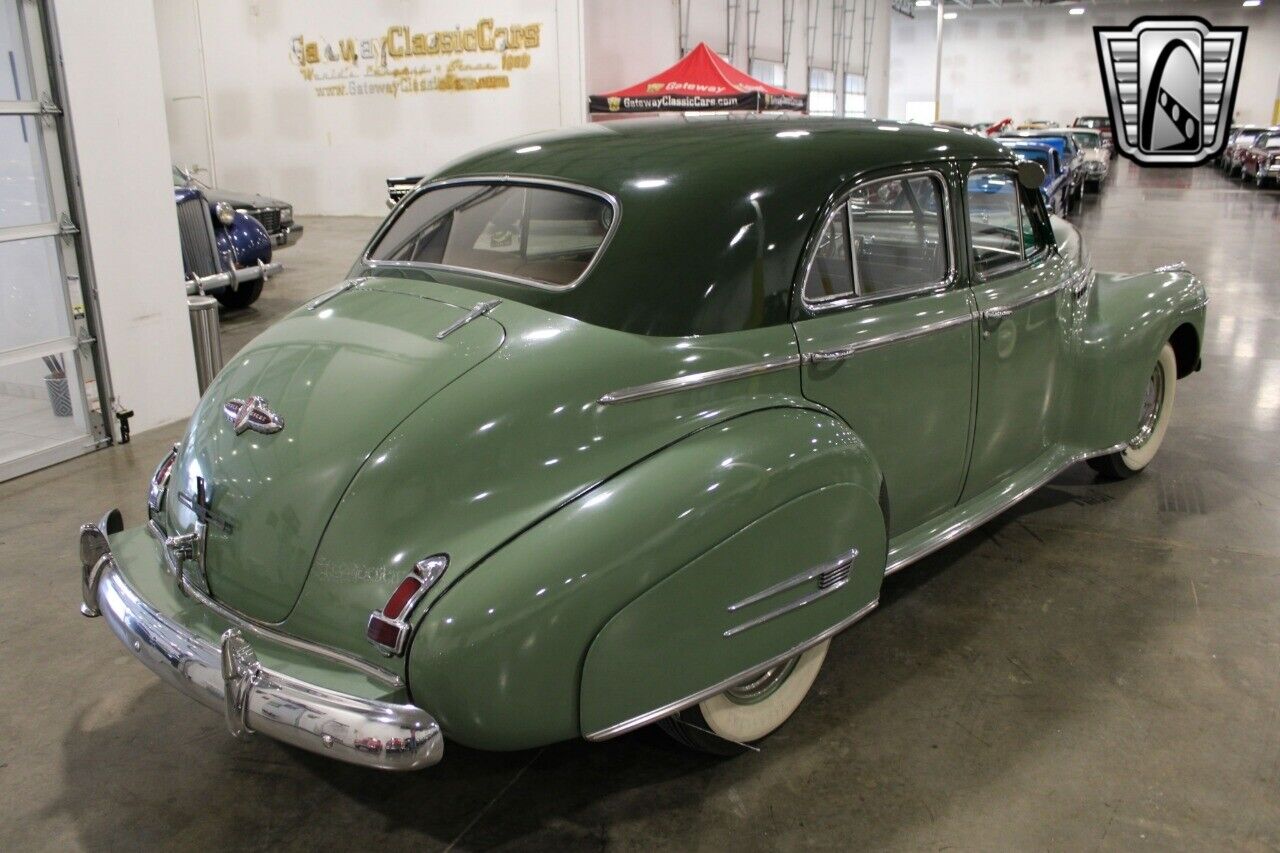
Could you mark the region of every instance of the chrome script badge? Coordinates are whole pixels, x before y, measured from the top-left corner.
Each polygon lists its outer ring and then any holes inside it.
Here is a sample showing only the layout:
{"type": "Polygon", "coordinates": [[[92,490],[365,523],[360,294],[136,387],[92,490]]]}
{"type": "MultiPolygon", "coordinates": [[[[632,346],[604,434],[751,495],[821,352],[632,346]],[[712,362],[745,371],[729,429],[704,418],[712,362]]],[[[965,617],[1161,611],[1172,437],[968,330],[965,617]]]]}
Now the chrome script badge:
{"type": "Polygon", "coordinates": [[[1117,145],[1121,154],[1142,165],[1165,166],[1195,166],[1217,155],[1224,146],[1232,114],[1247,30],[1243,27],[1214,27],[1199,17],[1154,17],[1137,18],[1129,27],[1094,27],[1094,32],[1100,68],[1117,145]]]}

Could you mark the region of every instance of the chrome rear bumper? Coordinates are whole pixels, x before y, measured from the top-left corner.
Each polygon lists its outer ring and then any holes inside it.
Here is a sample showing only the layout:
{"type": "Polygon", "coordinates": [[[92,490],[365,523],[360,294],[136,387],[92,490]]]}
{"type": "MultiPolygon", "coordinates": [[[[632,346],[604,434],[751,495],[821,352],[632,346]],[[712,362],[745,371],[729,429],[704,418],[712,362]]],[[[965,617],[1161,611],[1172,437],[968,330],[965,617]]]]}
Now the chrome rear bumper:
{"type": "Polygon", "coordinates": [[[97,524],[84,524],[80,533],[83,599],[80,610],[87,616],[102,616],[128,650],[159,677],[192,698],[224,714],[231,733],[244,739],[258,733],[322,755],[371,768],[412,771],[436,764],[443,756],[443,739],[438,725],[427,713],[413,705],[388,703],[332,691],[262,667],[250,643],[237,628],[228,628],[217,646],[199,637],[158,610],[132,588],[116,565],[107,537],[122,528],[120,513],[114,509],[97,524]]]}

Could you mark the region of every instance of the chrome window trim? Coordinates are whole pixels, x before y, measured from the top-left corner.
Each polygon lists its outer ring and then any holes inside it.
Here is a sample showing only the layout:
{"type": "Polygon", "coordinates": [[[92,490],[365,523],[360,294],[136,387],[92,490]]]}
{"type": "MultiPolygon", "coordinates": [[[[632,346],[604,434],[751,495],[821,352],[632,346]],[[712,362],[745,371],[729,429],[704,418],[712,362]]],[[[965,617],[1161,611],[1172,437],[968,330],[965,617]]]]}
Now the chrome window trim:
{"type": "Polygon", "coordinates": [[[944,237],[947,248],[948,262],[946,274],[942,280],[912,288],[871,295],[856,293],[850,296],[834,295],[817,299],[809,299],[804,290],[815,259],[822,232],[837,212],[835,206],[805,250],[805,260],[799,280],[799,292],[803,307],[812,314],[856,306],[872,304],[906,298],[926,293],[946,291],[954,286],[958,277],[954,219],[949,185],[945,174],[935,166],[918,166],[891,173],[872,176],[857,180],[840,198],[839,210],[843,211],[850,256],[851,277],[856,290],[860,284],[853,258],[851,215],[849,211],[849,197],[859,189],[879,182],[925,175],[934,177],[941,183],[944,237]]]}
{"type": "Polygon", "coordinates": [[[508,283],[513,283],[553,292],[565,292],[575,288],[589,277],[607,250],[618,229],[622,213],[621,204],[613,194],[593,187],[553,178],[529,177],[507,173],[498,175],[469,175],[421,182],[400,200],[376,231],[366,246],[361,258],[362,265],[374,269],[380,267],[436,270],[477,275],[508,283]],[[398,220],[417,197],[435,189],[470,184],[498,184],[559,189],[595,197],[609,205],[613,215],[609,229],[587,266],[579,276],[567,284],[559,285],[519,276],[514,276],[461,266],[411,261],[389,261],[372,259],[370,255],[372,250],[381,240],[392,224],[398,220]]]}

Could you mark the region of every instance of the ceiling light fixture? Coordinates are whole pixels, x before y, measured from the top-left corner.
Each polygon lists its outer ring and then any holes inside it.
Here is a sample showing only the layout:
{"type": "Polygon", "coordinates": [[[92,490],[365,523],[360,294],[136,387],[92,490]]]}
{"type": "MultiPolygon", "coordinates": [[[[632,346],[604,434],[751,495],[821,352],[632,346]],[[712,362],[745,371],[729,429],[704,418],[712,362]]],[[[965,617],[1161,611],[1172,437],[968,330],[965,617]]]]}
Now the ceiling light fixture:
{"type": "Polygon", "coordinates": [[[1082,7],[1073,7],[1068,10],[1069,15],[1082,15],[1085,13],[1085,9],[1082,7]]]}
{"type": "Polygon", "coordinates": [[[953,20],[957,19],[958,15],[956,12],[946,12],[943,16],[945,20],[953,20]]]}
{"type": "Polygon", "coordinates": [[[1257,7],[1261,5],[1261,0],[1243,0],[1242,7],[1257,7]]]}
{"type": "Polygon", "coordinates": [[[932,5],[932,0],[915,0],[915,7],[928,7],[932,5]]]}

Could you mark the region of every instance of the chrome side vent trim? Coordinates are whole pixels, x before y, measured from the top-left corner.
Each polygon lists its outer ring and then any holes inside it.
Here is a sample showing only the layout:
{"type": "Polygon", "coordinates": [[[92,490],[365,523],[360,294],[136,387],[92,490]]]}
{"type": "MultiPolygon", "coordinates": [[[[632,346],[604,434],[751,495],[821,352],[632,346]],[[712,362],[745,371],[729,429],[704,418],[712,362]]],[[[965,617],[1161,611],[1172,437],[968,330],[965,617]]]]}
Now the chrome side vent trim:
{"type": "Polygon", "coordinates": [[[859,552],[856,548],[833,560],[816,566],[769,587],[753,595],[727,606],[726,610],[731,613],[760,602],[786,591],[817,580],[817,587],[814,591],[789,601],[779,607],[725,630],[722,636],[729,638],[814,602],[834,592],[849,582],[852,566],[859,552]]]}
{"type": "Polygon", "coordinates": [[[818,583],[820,589],[825,590],[831,587],[841,585],[848,581],[852,563],[850,562],[836,569],[826,572],[819,576],[818,583]]]}

